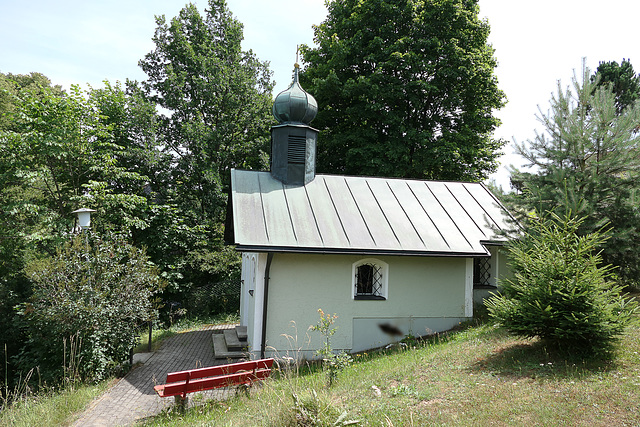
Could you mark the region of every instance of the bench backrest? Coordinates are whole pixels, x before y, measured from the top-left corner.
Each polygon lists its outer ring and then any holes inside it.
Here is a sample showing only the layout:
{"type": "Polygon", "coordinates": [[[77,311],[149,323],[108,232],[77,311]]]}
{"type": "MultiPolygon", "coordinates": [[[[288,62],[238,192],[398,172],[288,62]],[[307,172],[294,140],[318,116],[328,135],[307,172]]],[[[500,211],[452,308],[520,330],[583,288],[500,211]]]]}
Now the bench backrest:
{"type": "Polygon", "coordinates": [[[164,397],[169,396],[180,395],[184,398],[186,394],[192,392],[232,386],[243,384],[250,384],[255,381],[265,379],[269,376],[274,359],[272,358],[252,361],[197,369],[177,372],[167,374],[167,380],[165,385],[155,387],[159,387],[163,390],[158,392],[164,397]]]}
{"type": "Polygon", "coordinates": [[[270,358],[237,363],[190,370],[168,373],[166,381],[167,384],[175,382],[185,381],[188,379],[191,381],[202,378],[221,376],[227,376],[242,371],[251,371],[269,369],[273,366],[274,359],[270,358]]]}

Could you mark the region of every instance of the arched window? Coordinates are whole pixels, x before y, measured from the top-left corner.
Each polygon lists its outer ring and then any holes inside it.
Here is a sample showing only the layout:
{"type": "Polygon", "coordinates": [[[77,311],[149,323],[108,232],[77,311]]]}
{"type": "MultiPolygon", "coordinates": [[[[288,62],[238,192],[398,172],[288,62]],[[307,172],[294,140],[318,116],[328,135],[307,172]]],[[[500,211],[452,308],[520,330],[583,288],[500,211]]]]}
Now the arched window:
{"type": "Polygon", "coordinates": [[[387,297],[388,277],[388,265],[380,260],[374,259],[364,259],[353,264],[353,298],[365,300],[385,300],[387,297]]]}

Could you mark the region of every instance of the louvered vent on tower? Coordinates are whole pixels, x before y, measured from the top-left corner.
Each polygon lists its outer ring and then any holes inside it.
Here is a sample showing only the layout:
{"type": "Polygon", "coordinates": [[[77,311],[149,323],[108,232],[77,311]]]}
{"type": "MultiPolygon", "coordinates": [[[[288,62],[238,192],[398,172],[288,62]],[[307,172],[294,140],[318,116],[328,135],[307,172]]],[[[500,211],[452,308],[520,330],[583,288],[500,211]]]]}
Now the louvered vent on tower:
{"type": "Polygon", "coordinates": [[[306,138],[303,136],[289,135],[288,140],[288,163],[294,163],[303,164],[305,163],[306,143],[306,138]]]}

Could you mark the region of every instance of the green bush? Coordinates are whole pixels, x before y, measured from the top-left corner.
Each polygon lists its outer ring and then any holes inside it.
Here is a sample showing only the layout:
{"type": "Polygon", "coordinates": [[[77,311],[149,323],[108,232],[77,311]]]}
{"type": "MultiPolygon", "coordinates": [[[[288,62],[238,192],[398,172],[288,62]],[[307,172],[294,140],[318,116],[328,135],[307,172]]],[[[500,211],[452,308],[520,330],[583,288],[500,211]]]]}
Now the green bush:
{"type": "Polygon", "coordinates": [[[513,242],[509,248],[510,264],[515,276],[501,283],[501,294],[490,299],[487,303],[490,316],[516,335],[527,337],[540,337],[552,348],[571,353],[579,352],[594,353],[608,352],[637,312],[637,303],[624,297],[609,266],[601,266],[601,258],[597,248],[608,239],[605,234],[597,232],[581,236],[576,233],[583,220],[568,216],[560,217],[552,214],[550,219],[537,218],[531,222],[531,230],[521,239],[513,242]]]}
{"type": "Polygon", "coordinates": [[[27,341],[17,359],[18,365],[25,371],[37,366],[42,377],[48,381],[56,382],[63,378],[90,380],[99,380],[110,374],[110,369],[127,360],[131,348],[135,346],[138,336],[137,330],[139,325],[155,316],[154,295],[163,287],[157,269],[148,259],[144,252],[118,239],[108,241],[85,232],[66,244],[52,257],[30,262],[25,270],[33,285],[33,296],[30,301],[19,306],[23,327],[27,336],[27,341]]]}

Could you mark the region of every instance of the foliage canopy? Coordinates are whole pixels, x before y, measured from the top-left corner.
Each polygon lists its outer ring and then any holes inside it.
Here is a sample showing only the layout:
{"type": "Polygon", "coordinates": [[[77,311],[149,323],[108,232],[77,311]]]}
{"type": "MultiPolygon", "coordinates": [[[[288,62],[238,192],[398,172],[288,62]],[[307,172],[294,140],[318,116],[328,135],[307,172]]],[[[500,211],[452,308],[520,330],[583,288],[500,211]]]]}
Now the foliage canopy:
{"type": "Polygon", "coordinates": [[[629,60],[623,60],[619,65],[616,61],[600,62],[595,73],[591,78],[591,82],[595,83],[599,86],[606,86],[611,85],[611,88],[616,97],[616,108],[619,114],[626,108],[631,105],[640,98],[640,77],[635,72],[632,65],[629,60]]]}
{"type": "Polygon", "coordinates": [[[273,84],[268,64],[259,60],[253,52],[242,50],[243,26],[233,15],[224,0],[209,0],[203,16],[194,4],[187,4],[176,17],[169,19],[162,16],[156,18],[157,27],[153,39],[155,47],[138,63],[148,76],[143,83],[147,98],[158,107],[158,135],[163,145],[162,153],[170,157],[168,177],[151,188],[163,203],[153,207],[152,227],[139,238],[148,245],[150,256],[159,263],[170,283],[165,296],[171,300],[193,305],[188,309],[199,307],[204,313],[211,309],[228,308],[235,300],[212,304],[211,291],[235,282],[239,274],[239,257],[232,249],[223,245],[224,223],[231,168],[262,169],[268,164],[269,127],[272,122],[271,109],[273,84]]]}
{"type": "MultiPolygon", "coordinates": [[[[159,269],[159,274],[169,283],[162,295],[167,307],[180,303],[191,315],[238,309],[233,294],[239,283],[239,256],[222,241],[229,167],[260,167],[266,164],[271,83],[269,69],[250,52],[241,52],[242,25],[232,17],[223,1],[212,1],[204,19],[193,5],[187,5],[169,25],[163,17],[158,18],[159,27],[154,38],[157,47],[142,61],[150,79],[146,82],[106,83],[103,88],[83,90],[74,85],[68,92],[52,86],[46,77],[36,73],[27,76],[0,74],[0,262],[0,344],[7,343],[6,356],[15,357],[29,337],[12,308],[31,297],[33,280],[25,276],[24,266],[32,260],[54,255],[74,227],[72,211],[82,206],[97,209],[91,225],[99,234],[116,236],[139,248],[147,247],[150,259],[159,269]]],[[[17,376],[11,364],[8,374],[17,376]]]]}
{"type": "Polygon", "coordinates": [[[90,380],[103,379],[118,364],[126,360],[130,351],[136,344],[140,323],[154,319],[157,315],[153,297],[162,289],[163,284],[159,276],[157,267],[150,263],[144,252],[120,240],[110,241],[92,235],[90,242],[85,232],[63,246],[53,257],[31,261],[26,268],[26,273],[33,283],[33,295],[30,301],[21,305],[21,314],[28,339],[18,362],[28,368],[38,365],[43,376],[50,379],[58,378],[57,372],[62,368],[75,370],[68,374],[90,380]],[[70,351],[72,342],[75,344],[75,353],[70,351]]]}
{"type": "Polygon", "coordinates": [[[242,24],[233,17],[224,0],[209,0],[205,15],[201,16],[195,5],[189,3],[169,22],[162,16],[156,18],[157,26],[154,37],[155,49],[147,54],[139,63],[148,77],[144,84],[150,97],[161,109],[161,131],[165,143],[176,160],[173,174],[180,175],[178,192],[183,202],[191,204],[193,209],[218,221],[225,212],[226,195],[224,191],[228,186],[231,167],[261,168],[267,165],[269,127],[271,123],[271,93],[273,85],[267,63],[260,62],[253,52],[240,49],[243,36],[242,24]]]}
{"type": "Polygon", "coordinates": [[[504,105],[504,94],[498,88],[494,70],[497,64],[487,40],[490,25],[478,18],[478,6],[476,0],[347,0],[327,2],[328,18],[314,29],[317,48],[302,46],[302,53],[306,67],[301,77],[304,87],[318,100],[319,112],[313,124],[321,130],[318,145],[318,170],[322,172],[427,179],[481,180],[496,168],[499,150],[505,142],[492,139],[492,133],[499,123],[492,112],[504,105]]]}

